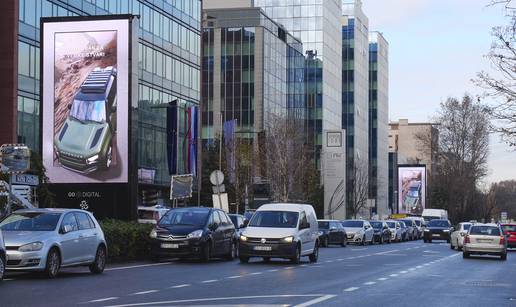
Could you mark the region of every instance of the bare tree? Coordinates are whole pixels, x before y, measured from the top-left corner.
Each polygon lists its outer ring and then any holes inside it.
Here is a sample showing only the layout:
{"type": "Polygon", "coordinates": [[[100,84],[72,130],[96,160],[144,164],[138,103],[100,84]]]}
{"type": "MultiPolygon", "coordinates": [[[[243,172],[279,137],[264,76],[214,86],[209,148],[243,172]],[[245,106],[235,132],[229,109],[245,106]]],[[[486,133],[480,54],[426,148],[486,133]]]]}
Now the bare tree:
{"type": "Polygon", "coordinates": [[[355,218],[367,208],[367,204],[369,193],[369,189],[368,166],[366,161],[360,160],[355,160],[353,167],[348,167],[348,171],[352,170],[348,177],[348,191],[347,189],[348,197],[348,215],[355,218]]]}
{"type": "Polygon", "coordinates": [[[488,111],[494,121],[493,122],[492,130],[501,134],[503,140],[511,146],[516,147],[516,9],[512,0],[492,0],[490,5],[504,4],[506,14],[509,21],[507,25],[494,27],[492,30],[493,41],[490,52],[486,56],[490,61],[496,73],[496,76],[484,71],[477,74],[477,79],[473,81],[479,86],[485,90],[484,97],[488,98],[493,98],[494,102],[489,107],[488,111]]]}
{"type": "Polygon", "coordinates": [[[281,116],[269,115],[269,119],[265,130],[264,139],[259,151],[265,165],[266,176],[269,182],[271,197],[274,201],[286,202],[296,200],[303,198],[303,181],[310,162],[307,146],[305,145],[304,128],[302,122],[281,116]]]}

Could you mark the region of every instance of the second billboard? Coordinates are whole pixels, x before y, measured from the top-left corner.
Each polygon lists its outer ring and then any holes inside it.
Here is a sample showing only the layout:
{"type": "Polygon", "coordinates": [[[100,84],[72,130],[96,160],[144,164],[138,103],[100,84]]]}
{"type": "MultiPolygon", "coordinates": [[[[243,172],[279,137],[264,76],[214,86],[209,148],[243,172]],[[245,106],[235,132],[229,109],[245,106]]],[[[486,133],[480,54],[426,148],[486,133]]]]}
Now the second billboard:
{"type": "Polygon", "coordinates": [[[398,168],[398,213],[421,215],[426,206],[426,165],[409,166],[399,165],[398,168]]]}

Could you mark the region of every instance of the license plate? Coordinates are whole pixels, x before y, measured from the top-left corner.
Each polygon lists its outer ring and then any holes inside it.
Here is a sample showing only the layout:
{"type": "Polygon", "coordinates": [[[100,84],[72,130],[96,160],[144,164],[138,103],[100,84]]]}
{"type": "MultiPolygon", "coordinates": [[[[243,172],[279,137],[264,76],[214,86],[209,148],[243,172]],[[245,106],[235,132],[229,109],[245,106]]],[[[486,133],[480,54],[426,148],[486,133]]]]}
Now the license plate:
{"type": "Polygon", "coordinates": [[[256,246],[255,245],[254,250],[261,251],[271,251],[272,249],[272,247],[270,246],[256,246]]]}
{"type": "Polygon", "coordinates": [[[435,237],[439,237],[441,235],[437,234],[434,234],[431,236],[435,237]]]}
{"type": "Polygon", "coordinates": [[[175,249],[179,248],[179,244],[171,244],[163,243],[162,245],[161,243],[161,248],[174,249],[175,249]]]}

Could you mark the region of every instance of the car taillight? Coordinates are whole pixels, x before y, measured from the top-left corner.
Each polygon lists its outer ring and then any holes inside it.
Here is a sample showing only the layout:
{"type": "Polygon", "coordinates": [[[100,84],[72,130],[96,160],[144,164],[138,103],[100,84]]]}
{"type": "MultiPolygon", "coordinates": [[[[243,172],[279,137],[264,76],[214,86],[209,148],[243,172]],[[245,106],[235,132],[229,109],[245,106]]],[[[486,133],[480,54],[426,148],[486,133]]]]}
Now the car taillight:
{"type": "Polygon", "coordinates": [[[470,239],[468,235],[466,235],[464,241],[464,243],[470,243],[470,239]]]}
{"type": "Polygon", "coordinates": [[[153,212],[153,219],[157,221],[155,222],[159,222],[160,218],[159,213],[157,212],[153,212]]]}
{"type": "Polygon", "coordinates": [[[500,236],[500,240],[499,244],[501,245],[505,245],[505,237],[504,236],[500,236]]]}

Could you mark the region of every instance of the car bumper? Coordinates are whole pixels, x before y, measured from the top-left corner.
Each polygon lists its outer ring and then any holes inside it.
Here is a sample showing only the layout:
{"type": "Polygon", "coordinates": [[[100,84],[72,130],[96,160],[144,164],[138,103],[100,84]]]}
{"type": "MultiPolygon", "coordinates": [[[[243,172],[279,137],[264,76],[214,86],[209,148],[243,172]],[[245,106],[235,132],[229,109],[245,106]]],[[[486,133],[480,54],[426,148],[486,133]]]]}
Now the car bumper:
{"type": "Polygon", "coordinates": [[[151,255],[154,257],[186,258],[195,257],[200,257],[202,254],[202,252],[206,245],[206,241],[196,240],[167,241],[162,240],[154,239],[151,244],[151,255]],[[178,245],[173,247],[166,247],[164,244],[178,245]]]}
{"type": "Polygon", "coordinates": [[[22,252],[10,250],[6,250],[7,257],[6,270],[13,271],[40,271],[45,269],[46,261],[46,252],[42,251],[28,252],[22,252]]]}
{"type": "Polygon", "coordinates": [[[291,258],[295,256],[297,246],[297,242],[287,243],[264,244],[258,243],[253,243],[240,241],[239,246],[239,255],[243,257],[260,257],[283,258],[291,258]],[[270,250],[258,250],[261,249],[266,249],[270,247],[270,250]]]}
{"type": "Polygon", "coordinates": [[[505,254],[507,251],[505,246],[495,247],[488,247],[479,245],[467,244],[463,246],[463,251],[467,253],[474,254],[492,255],[496,255],[505,254]]]}
{"type": "Polygon", "coordinates": [[[448,233],[433,233],[425,232],[424,235],[424,239],[427,240],[450,240],[450,234],[448,233]]]}
{"type": "Polygon", "coordinates": [[[94,172],[98,170],[99,168],[99,163],[97,162],[90,164],[86,164],[84,160],[84,162],[79,162],[76,160],[68,159],[67,157],[61,156],[60,155],[59,160],[59,161],[64,168],[77,172],[81,173],[85,173],[85,174],[94,172]]]}

